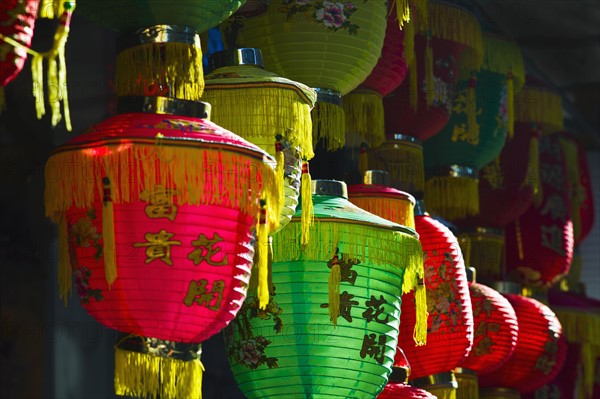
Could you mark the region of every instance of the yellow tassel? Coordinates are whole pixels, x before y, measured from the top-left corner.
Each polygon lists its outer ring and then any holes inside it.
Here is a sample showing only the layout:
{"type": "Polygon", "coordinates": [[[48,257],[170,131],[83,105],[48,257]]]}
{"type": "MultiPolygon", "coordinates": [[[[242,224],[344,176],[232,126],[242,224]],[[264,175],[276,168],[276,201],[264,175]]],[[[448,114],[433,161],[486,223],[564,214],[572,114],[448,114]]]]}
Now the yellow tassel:
{"type": "Polygon", "coordinates": [[[266,211],[263,206],[260,212],[260,216],[257,230],[258,252],[258,287],[259,309],[265,309],[269,301],[268,271],[269,245],[269,229],[267,221],[266,211]]]}
{"type": "Polygon", "coordinates": [[[425,62],[425,73],[426,95],[426,100],[427,106],[431,106],[435,98],[436,92],[434,72],[434,65],[433,50],[430,44],[429,36],[428,35],[426,47],[425,62]]]}
{"type": "Polygon", "coordinates": [[[306,247],[310,241],[310,229],[314,222],[314,210],[312,196],[312,185],[308,162],[304,161],[302,165],[301,190],[302,209],[301,220],[301,243],[302,247],[306,247]]]}
{"type": "Polygon", "coordinates": [[[275,157],[277,163],[275,172],[277,177],[276,181],[277,189],[279,193],[280,198],[282,199],[282,203],[277,205],[277,209],[279,209],[283,206],[284,194],[284,185],[285,177],[284,173],[285,169],[285,156],[282,150],[282,145],[279,141],[281,138],[281,136],[278,136],[278,140],[276,144],[276,148],[275,157]]]}
{"type": "Polygon", "coordinates": [[[192,44],[176,42],[169,42],[165,43],[147,43],[128,48],[120,52],[117,57],[115,85],[117,96],[137,96],[148,95],[149,87],[153,86],[158,88],[164,85],[168,90],[168,97],[195,101],[201,98],[204,88],[204,81],[202,61],[202,51],[200,47],[192,44]]]}
{"type": "Polygon", "coordinates": [[[315,144],[320,140],[326,140],[326,147],[328,151],[335,151],[344,147],[345,143],[346,129],[344,111],[342,107],[328,102],[317,102],[311,113],[313,128],[313,143],[315,144]]]}
{"type": "Polygon", "coordinates": [[[519,260],[523,260],[524,258],[524,251],[521,232],[520,225],[520,218],[515,219],[515,234],[517,243],[518,255],[519,260]]]}
{"type": "Polygon", "coordinates": [[[334,326],[337,326],[337,320],[340,314],[339,310],[340,304],[340,293],[341,273],[339,264],[338,259],[337,253],[332,260],[332,265],[328,281],[328,288],[329,312],[330,318],[334,326]]]}
{"type": "Polygon", "coordinates": [[[428,311],[427,313],[426,287],[424,280],[421,279],[415,291],[416,321],[413,333],[413,339],[416,346],[421,346],[427,344],[428,311]]]}
{"type": "Polygon", "coordinates": [[[395,0],[395,5],[399,27],[401,29],[406,26],[406,23],[410,22],[411,16],[410,4],[409,0],[395,0]]]}
{"type": "Polygon", "coordinates": [[[467,128],[468,142],[474,145],[479,145],[479,126],[477,122],[477,105],[475,93],[476,85],[476,78],[472,77],[469,82],[467,105],[466,111],[467,117],[467,128]]]}
{"type": "Polygon", "coordinates": [[[507,75],[507,81],[506,85],[507,91],[506,95],[507,97],[506,102],[507,100],[508,137],[512,140],[514,136],[514,131],[515,113],[514,115],[515,100],[514,81],[513,76],[511,71],[507,75]]]}
{"type": "Polygon", "coordinates": [[[116,261],[116,251],[113,204],[111,198],[110,179],[106,176],[103,180],[103,191],[102,225],[103,249],[104,263],[106,280],[109,288],[109,290],[116,279],[118,275],[116,261]]]}
{"type": "Polygon", "coordinates": [[[365,143],[361,144],[360,149],[358,160],[358,168],[361,175],[365,173],[368,169],[368,164],[367,147],[365,143]]]}
{"type": "Polygon", "coordinates": [[[68,230],[66,218],[65,218],[63,213],[58,221],[58,274],[59,296],[64,302],[65,307],[67,305],[68,299],[72,294],[72,267],[70,259],[68,230]]]}
{"type": "Polygon", "coordinates": [[[455,371],[455,377],[458,383],[458,387],[456,392],[456,396],[461,399],[479,399],[479,392],[478,379],[477,375],[473,372],[469,373],[455,371]]]}
{"type": "Polygon", "coordinates": [[[114,385],[116,394],[122,396],[131,396],[143,398],[150,397],[158,397],[168,399],[191,398],[202,398],[202,375],[204,371],[204,367],[199,359],[188,361],[166,358],[149,354],[130,351],[115,348],[115,368],[114,385]]]}
{"type": "Polygon", "coordinates": [[[543,192],[541,182],[539,159],[539,138],[535,136],[530,139],[529,148],[529,161],[525,179],[521,185],[521,189],[526,186],[531,186],[534,195],[533,200],[534,205],[538,208],[541,204],[543,199],[543,192]]]}
{"type": "MultiPolygon", "coordinates": [[[[447,387],[429,387],[425,388],[427,391],[435,396],[439,399],[456,399],[457,397],[457,391],[455,388],[447,387]]],[[[471,398],[464,397],[459,398],[462,399],[469,399],[471,398]]]]}
{"type": "Polygon", "coordinates": [[[53,19],[62,15],[65,9],[65,3],[75,3],[74,0],[70,1],[60,0],[41,0],[38,9],[38,17],[43,18],[53,19]]]}
{"type": "Polygon", "coordinates": [[[571,199],[571,206],[574,238],[577,242],[581,236],[581,217],[579,209],[583,204],[585,193],[584,188],[581,184],[580,172],[578,164],[578,152],[576,143],[568,139],[561,138],[560,141],[564,156],[567,169],[567,174],[571,191],[569,195],[571,199]]]}
{"type": "Polygon", "coordinates": [[[467,177],[438,176],[428,179],[425,184],[424,199],[430,209],[442,217],[451,221],[464,218],[471,215],[477,215],[479,212],[479,202],[478,179],[467,177]]]}
{"type": "Polygon", "coordinates": [[[382,96],[376,91],[364,89],[358,89],[343,97],[343,106],[346,124],[346,131],[357,134],[366,140],[369,145],[373,147],[379,146],[385,139],[384,112],[382,96]]]}

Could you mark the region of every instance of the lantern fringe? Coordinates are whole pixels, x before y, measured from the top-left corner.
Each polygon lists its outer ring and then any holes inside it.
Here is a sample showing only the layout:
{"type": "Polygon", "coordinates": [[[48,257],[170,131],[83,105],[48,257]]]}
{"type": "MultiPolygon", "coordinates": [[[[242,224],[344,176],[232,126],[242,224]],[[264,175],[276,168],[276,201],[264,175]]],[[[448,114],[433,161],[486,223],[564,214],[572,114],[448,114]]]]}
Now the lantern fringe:
{"type": "Polygon", "coordinates": [[[437,176],[431,178],[426,181],[425,186],[424,199],[430,209],[442,217],[451,221],[464,218],[470,215],[477,215],[479,212],[479,202],[478,179],[466,177],[437,176]]]}
{"type": "Polygon", "coordinates": [[[324,102],[317,102],[315,106],[311,112],[311,116],[313,124],[313,143],[316,143],[323,138],[326,142],[326,147],[328,151],[335,151],[343,148],[345,144],[345,132],[346,132],[344,111],[342,107],[335,104],[324,102]]]}
{"type": "MultiPolygon", "coordinates": [[[[436,87],[434,73],[434,69],[433,50],[430,44],[430,41],[428,37],[427,41],[425,53],[425,71],[426,99],[426,103],[428,107],[432,105],[435,98],[436,92],[436,87]]],[[[417,91],[418,89],[418,81],[417,83],[417,91]]]]}
{"type": "Polygon", "coordinates": [[[258,252],[258,286],[257,290],[259,302],[259,309],[265,309],[269,301],[268,267],[269,261],[269,226],[266,219],[266,210],[262,208],[257,228],[258,252]]]}
{"type": "Polygon", "coordinates": [[[384,114],[383,100],[381,94],[373,90],[364,89],[360,88],[343,97],[343,106],[345,117],[346,131],[355,133],[364,138],[370,146],[375,147],[379,146],[385,139],[384,114]]]}
{"type": "Polygon", "coordinates": [[[329,306],[328,306],[330,318],[334,326],[337,326],[337,320],[340,314],[339,310],[340,304],[340,293],[341,273],[339,263],[337,260],[337,255],[335,255],[334,262],[330,271],[328,282],[328,298],[329,306]]]}
{"type": "Polygon", "coordinates": [[[503,277],[503,265],[505,242],[504,235],[473,235],[464,233],[457,236],[466,267],[469,267],[473,265],[477,265],[477,269],[487,276],[491,275],[498,279],[503,277]]]}
{"type": "Polygon", "coordinates": [[[564,129],[564,121],[561,97],[556,93],[548,89],[525,85],[519,92],[516,97],[515,104],[515,122],[520,122],[529,123],[533,122],[540,123],[544,133],[551,133],[564,129]]]}
{"type": "Polygon", "coordinates": [[[316,93],[311,89],[299,83],[280,77],[275,74],[253,66],[221,67],[205,77],[205,87],[202,100],[212,104],[211,118],[213,122],[241,135],[248,140],[260,146],[272,156],[275,152],[273,138],[279,134],[283,135],[293,147],[299,147],[303,158],[309,160],[314,157],[313,146],[311,110],[316,100],[316,93]],[[239,77],[228,77],[232,74],[239,77]]]}
{"type": "Polygon", "coordinates": [[[118,275],[116,261],[116,247],[115,238],[114,215],[113,205],[110,195],[110,179],[106,176],[104,179],[104,186],[102,214],[102,227],[103,249],[105,276],[109,290],[116,279],[118,275]]]}
{"type": "Polygon", "coordinates": [[[543,198],[543,193],[541,181],[539,158],[539,138],[534,136],[530,139],[529,148],[529,158],[527,170],[525,178],[521,186],[521,188],[528,186],[532,188],[534,196],[533,197],[533,203],[537,208],[541,205],[543,198]]]}
{"type": "Polygon", "coordinates": [[[571,191],[569,195],[571,199],[571,204],[574,239],[579,242],[581,235],[581,215],[579,210],[585,198],[581,198],[581,193],[586,192],[580,181],[580,172],[578,164],[578,151],[576,143],[567,139],[561,138],[560,141],[564,156],[567,169],[567,174],[571,191]]]}
{"type": "MultiPolygon", "coordinates": [[[[455,388],[447,387],[426,387],[424,389],[435,396],[439,399],[457,399],[457,391],[455,388]]],[[[460,399],[473,399],[470,397],[462,397],[461,395],[460,399]]]]}
{"type": "MultiPolygon", "coordinates": [[[[64,13],[64,8],[65,0],[41,0],[38,7],[38,17],[43,18],[53,19],[58,17],[64,13]]],[[[70,3],[75,3],[75,1],[71,0],[70,3]]]]}
{"type": "Polygon", "coordinates": [[[419,282],[415,291],[416,319],[413,334],[413,339],[416,346],[421,346],[427,344],[427,337],[428,317],[427,304],[426,287],[423,278],[421,277],[419,282]]]}
{"type": "Polygon", "coordinates": [[[310,240],[310,229],[314,222],[314,209],[312,197],[312,181],[309,170],[308,162],[305,161],[302,166],[301,189],[302,212],[301,219],[301,246],[303,247],[307,246],[310,240]]]}
{"type": "Polygon", "coordinates": [[[506,85],[507,93],[506,92],[507,98],[507,115],[508,133],[508,137],[511,141],[514,137],[515,107],[515,97],[514,78],[512,72],[509,72],[507,75],[506,85]]]}
{"type": "Polygon", "coordinates": [[[456,392],[456,397],[462,399],[479,399],[479,391],[478,380],[477,375],[473,374],[469,374],[461,373],[455,371],[455,377],[457,381],[458,385],[456,392]]]}
{"type": "Polygon", "coordinates": [[[203,93],[205,83],[203,74],[202,51],[200,47],[192,44],[176,42],[167,42],[165,43],[147,43],[128,48],[120,52],[117,57],[116,66],[115,88],[118,96],[135,96],[146,95],[150,85],[166,85],[169,89],[167,97],[196,101],[200,99],[203,93]]]}
{"type": "Polygon", "coordinates": [[[65,306],[67,305],[68,299],[72,294],[72,267],[70,259],[69,247],[68,228],[66,219],[63,215],[57,222],[58,226],[58,276],[59,298],[63,300],[65,306]]]}
{"type": "Polygon", "coordinates": [[[166,399],[191,398],[202,398],[202,376],[204,368],[200,360],[185,361],[177,359],[172,359],[115,348],[115,370],[114,385],[116,394],[122,396],[131,396],[143,398],[149,397],[153,398],[158,397],[166,399]]]}
{"type": "Polygon", "coordinates": [[[352,202],[357,206],[369,212],[398,224],[414,229],[415,229],[414,206],[411,202],[403,200],[398,200],[385,196],[378,197],[371,195],[367,197],[359,195],[352,195],[352,202]]]}
{"type": "Polygon", "coordinates": [[[400,29],[403,29],[411,19],[411,15],[410,2],[409,0],[394,0],[394,5],[396,9],[396,14],[400,29]]]}
{"type": "Polygon", "coordinates": [[[392,180],[398,180],[407,185],[413,187],[412,193],[422,193],[425,187],[423,150],[421,146],[407,141],[394,143],[393,149],[386,150],[382,147],[373,151],[374,157],[369,157],[369,162],[371,169],[378,168],[388,172],[392,180]]]}

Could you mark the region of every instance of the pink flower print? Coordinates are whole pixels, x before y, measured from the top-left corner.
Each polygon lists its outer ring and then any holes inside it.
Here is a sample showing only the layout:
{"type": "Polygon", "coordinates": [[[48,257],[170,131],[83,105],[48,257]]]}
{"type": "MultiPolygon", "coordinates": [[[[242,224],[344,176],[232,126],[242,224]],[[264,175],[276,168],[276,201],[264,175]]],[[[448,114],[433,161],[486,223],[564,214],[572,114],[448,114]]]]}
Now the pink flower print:
{"type": "Polygon", "coordinates": [[[344,12],[344,3],[336,3],[329,1],[323,1],[323,8],[316,10],[316,17],[318,21],[323,21],[324,25],[328,27],[341,28],[346,19],[344,12]]]}
{"type": "Polygon", "coordinates": [[[248,367],[252,367],[258,365],[259,361],[260,354],[257,348],[256,342],[253,338],[240,342],[240,348],[237,353],[238,361],[248,367]]]}

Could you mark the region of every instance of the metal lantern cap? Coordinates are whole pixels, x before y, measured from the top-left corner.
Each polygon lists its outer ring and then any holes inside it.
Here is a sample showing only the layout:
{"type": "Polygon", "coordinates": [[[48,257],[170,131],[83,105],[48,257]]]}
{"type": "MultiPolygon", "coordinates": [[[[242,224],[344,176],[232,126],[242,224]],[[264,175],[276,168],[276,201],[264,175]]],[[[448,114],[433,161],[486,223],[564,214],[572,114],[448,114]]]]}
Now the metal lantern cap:
{"type": "Polygon", "coordinates": [[[390,136],[390,140],[408,142],[416,144],[420,146],[422,146],[422,142],[420,140],[413,136],[405,134],[399,133],[395,133],[390,136]]]}
{"type": "Polygon", "coordinates": [[[442,387],[442,386],[457,389],[458,385],[454,373],[450,371],[451,372],[446,372],[430,375],[423,377],[410,380],[410,385],[423,389],[433,386],[442,387]]]}
{"type": "Polygon", "coordinates": [[[513,282],[507,281],[495,281],[494,283],[493,281],[491,288],[492,288],[499,292],[503,294],[514,294],[521,295],[521,286],[518,284],[513,282]]]}
{"type": "Polygon", "coordinates": [[[167,97],[155,96],[122,96],[118,98],[117,112],[120,114],[131,113],[145,113],[154,114],[175,115],[210,120],[211,109],[211,105],[205,102],[186,100],[167,97]]]}
{"type": "Polygon", "coordinates": [[[390,186],[390,179],[388,171],[378,170],[368,170],[364,172],[363,181],[364,185],[380,185],[388,187],[390,186]]]}
{"type": "Polygon", "coordinates": [[[120,36],[117,42],[117,52],[119,53],[129,48],[144,44],[157,43],[183,43],[192,45],[199,48],[201,47],[200,36],[194,28],[188,26],[178,25],[168,25],[154,25],[120,36]]]}
{"type": "Polygon", "coordinates": [[[462,177],[474,179],[478,178],[477,170],[473,167],[462,165],[449,165],[437,167],[433,170],[425,171],[429,178],[434,177],[443,177],[447,176],[452,177],[462,177]]]}
{"type": "Polygon", "coordinates": [[[340,92],[335,90],[324,88],[313,88],[317,94],[317,102],[322,102],[329,103],[340,106],[342,105],[342,96],[340,92]]]}
{"type": "Polygon", "coordinates": [[[313,195],[323,195],[340,197],[348,200],[348,192],[346,183],[342,181],[332,180],[317,179],[312,181],[311,191],[313,195]]]}
{"type": "Polygon", "coordinates": [[[466,273],[467,281],[471,283],[475,283],[476,281],[476,270],[474,267],[466,266],[465,269],[466,273]]]}
{"type": "Polygon", "coordinates": [[[415,203],[414,214],[416,216],[423,216],[428,214],[425,207],[424,200],[420,199],[417,199],[415,203]]]}
{"type": "Polygon", "coordinates": [[[208,56],[208,61],[209,67],[211,71],[222,67],[244,65],[256,66],[262,68],[264,67],[263,59],[261,50],[257,48],[244,47],[242,48],[238,48],[216,52],[208,56]]]}

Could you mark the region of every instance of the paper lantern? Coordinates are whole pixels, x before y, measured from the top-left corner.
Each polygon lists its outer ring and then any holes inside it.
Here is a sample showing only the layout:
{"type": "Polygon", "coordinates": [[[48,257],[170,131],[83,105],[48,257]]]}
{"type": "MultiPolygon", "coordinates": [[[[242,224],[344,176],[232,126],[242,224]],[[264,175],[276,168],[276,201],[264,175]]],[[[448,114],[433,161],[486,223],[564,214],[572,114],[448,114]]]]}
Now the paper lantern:
{"type": "Polygon", "coordinates": [[[514,120],[514,115],[509,115],[508,109],[509,97],[512,105],[514,104],[514,88],[520,89],[525,79],[522,55],[517,45],[505,38],[488,33],[483,35],[484,49],[484,59],[480,72],[471,74],[468,70],[462,72],[462,80],[458,81],[449,123],[438,133],[424,142],[425,166],[427,175],[425,194],[425,200],[432,211],[449,220],[453,221],[479,212],[478,180],[478,171],[498,156],[505,142],[509,128],[509,120],[514,120]],[[458,165],[472,168],[475,172],[474,178],[445,174],[446,166],[458,165]]]}
{"type": "Polygon", "coordinates": [[[505,274],[505,241],[504,230],[486,227],[478,227],[474,228],[463,228],[458,235],[458,241],[460,245],[463,256],[467,265],[477,265],[477,279],[488,285],[495,281],[501,280],[505,274]]]}
{"type": "Polygon", "coordinates": [[[386,171],[370,170],[365,173],[363,184],[350,186],[348,190],[349,194],[349,199],[352,203],[361,208],[376,215],[393,222],[414,229],[415,227],[414,216],[415,198],[409,194],[389,187],[389,176],[386,171]]]}
{"type": "MultiPolygon", "coordinates": [[[[522,394],[528,393],[533,391],[550,381],[559,373],[566,356],[566,341],[563,334],[561,325],[555,314],[548,307],[537,300],[510,293],[503,293],[514,309],[517,317],[519,332],[516,346],[512,355],[503,366],[490,373],[483,373],[479,375],[480,388],[509,388],[517,390],[522,394]]],[[[505,286],[496,285],[493,287],[502,292],[506,290],[505,286]]]]}
{"type": "Polygon", "coordinates": [[[540,144],[540,167],[541,189],[544,195],[540,206],[533,205],[517,220],[506,228],[506,248],[507,270],[510,276],[528,286],[551,286],[568,273],[573,253],[573,230],[569,192],[568,178],[564,156],[558,135],[542,136],[540,144]]]}
{"type": "Polygon", "coordinates": [[[388,136],[397,133],[410,135],[424,141],[439,132],[448,122],[452,106],[450,85],[456,83],[458,76],[458,62],[462,59],[469,70],[479,68],[483,54],[481,28],[475,16],[466,9],[456,4],[431,1],[428,6],[429,10],[428,26],[418,19],[415,29],[415,54],[409,67],[409,78],[395,91],[384,99],[385,121],[385,129],[388,136]]]}
{"type": "MultiPolygon", "coordinates": [[[[65,302],[72,289],[72,273],[81,305],[98,321],[107,327],[137,335],[181,343],[198,343],[218,332],[232,320],[245,298],[253,254],[253,233],[261,244],[278,218],[278,190],[274,187],[275,173],[271,164],[274,160],[257,147],[207,120],[208,112],[203,103],[194,103],[160,97],[120,99],[121,114],[100,123],[56,150],[46,164],[46,214],[59,225],[59,291],[65,302]]],[[[158,358],[146,359],[137,353],[116,350],[116,386],[118,394],[185,396],[191,388],[181,383],[175,393],[147,378],[147,374],[163,373],[160,378],[170,379],[179,369],[169,363],[162,365],[158,358]]],[[[259,290],[263,307],[267,276],[265,263],[259,266],[259,290]]],[[[201,372],[201,366],[182,362],[181,366],[182,378],[201,372]]]]}
{"type": "Polygon", "coordinates": [[[285,0],[273,0],[267,13],[243,21],[243,27],[240,31],[239,44],[248,47],[256,47],[262,50],[266,66],[275,73],[300,82],[317,89],[317,103],[312,112],[314,137],[326,140],[328,149],[332,151],[342,148],[345,143],[345,120],[340,97],[349,93],[365,80],[377,63],[382,49],[385,34],[388,9],[386,2],[378,1],[349,1],[344,3],[318,0],[309,0],[298,3],[285,0]]]}
{"type": "Polygon", "coordinates": [[[425,271],[425,283],[427,294],[428,321],[426,344],[417,346],[413,337],[413,331],[415,326],[414,295],[411,293],[403,295],[399,343],[411,365],[412,370],[411,379],[419,378],[441,373],[447,373],[459,365],[467,357],[473,342],[473,316],[467,281],[462,256],[456,239],[449,229],[425,213],[422,203],[417,202],[417,208],[420,213],[415,214],[415,224],[423,247],[425,271]]]}
{"type": "Polygon", "coordinates": [[[122,33],[117,44],[118,51],[115,84],[117,95],[122,96],[140,95],[151,96],[157,95],[190,100],[199,100],[202,95],[204,84],[202,62],[202,53],[199,34],[217,25],[227,18],[243,4],[245,0],[185,0],[172,3],[159,0],[112,0],[99,2],[95,0],[80,0],[81,14],[90,21],[115,29],[122,33]]]}
{"type": "Polygon", "coordinates": [[[371,149],[366,153],[367,159],[367,168],[387,171],[390,176],[390,183],[392,187],[409,193],[421,200],[423,196],[424,184],[423,151],[421,141],[409,135],[395,134],[392,139],[386,141],[379,147],[375,149],[371,149]]]}
{"type": "Polygon", "coordinates": [[[379,399],[437,399],[437,397],[424,390],[408,385],[408,379],[411,373],[409,364],[401,348],[398,346],[396,353],[394,364],[389,380],[384,389],[377,397],[379,399]]]}
{"type": "MultiPolygon", "coordinates": [[[[382,390],[390,374],[397,342],[401,294],[414,288],[418,284],[417,273],[422,266],[420,246],[414,230],[398,225],[364,211],[347,201],[346,185],[342,182],[317,180],[313,182],[315,224],[311,228],[311,242],[303,248],[300,241],[301,227],[299,220],[303,210],[299,209],[289,225],[273,236],[272,292],[270,302],[264,312],[257,311],[254,298],[249,296],[234,322],[226,329],[225,340],[231,368],[239,387],[248,398],[280,397],[317,397],[372,398],[382,390]]],[[[425,311],[423,302],[419,312],[425,311]]]]}
{"type": "MultiPolygon", "coordinates": [[[[259,49],[243,48],[212,54],[210,58],[212,70],[205,78],[205,91],[202,99],[213,105],[212,121],[232,131],[245,132],[242,137],[259,146],[278,160],[278,183],[285,199],[279,228],[285,227],[295,212],[301,187],[302,163],[308,161],[314,156],[312,140],[312,126],[310,113],[316,99],[316,93],[306,86],[262,69],[262,56],[259,49]]],[[[304,176],[303,198],[310,200],[310,177],[304,176]]],[[[306,217],[304,223],[308,223],[310,219],[306,217]]]]}

